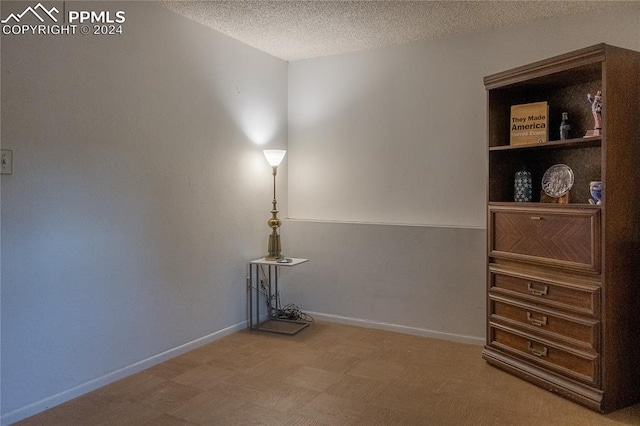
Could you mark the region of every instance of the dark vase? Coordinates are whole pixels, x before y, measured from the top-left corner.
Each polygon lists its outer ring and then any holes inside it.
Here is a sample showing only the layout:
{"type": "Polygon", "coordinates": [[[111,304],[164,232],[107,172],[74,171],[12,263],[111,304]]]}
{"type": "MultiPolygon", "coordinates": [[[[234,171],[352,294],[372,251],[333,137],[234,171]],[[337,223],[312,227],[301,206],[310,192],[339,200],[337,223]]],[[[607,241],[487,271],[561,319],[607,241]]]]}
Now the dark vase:
{"type": "Polygon", "coordinates": [[[532,199],[532,174],[524,168],[515,173],[514,188],[514,201],[519,202],[530,202],[532,199]]]}

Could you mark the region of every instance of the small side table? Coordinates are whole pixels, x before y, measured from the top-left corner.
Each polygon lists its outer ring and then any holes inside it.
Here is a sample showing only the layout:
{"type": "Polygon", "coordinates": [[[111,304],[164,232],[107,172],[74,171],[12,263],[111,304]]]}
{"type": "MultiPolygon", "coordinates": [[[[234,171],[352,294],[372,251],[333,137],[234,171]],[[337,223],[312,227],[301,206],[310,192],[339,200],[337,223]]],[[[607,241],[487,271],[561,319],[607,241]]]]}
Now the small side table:
{"type": "Polygon", "coordinates": [[[309,261],[308,259],[296,258],[292,258],[291,262],[281,262],[269,260],[263,258],[249,261],[248,293],[249,305],[249,327],[256,330],[289,335],[294,335],[309,325],[309,323],[304,321],[279,319],[277,314],[280,310],[280,304],[278,294],[278,280],[279,270],[281,267],[290,268],[309,261]],[[265,296],[272,302],[267,313],[267,319],[260,323],[260,284],[259,273],[262,266],[267,268],[266,277],[269,283],[265,296]]]}

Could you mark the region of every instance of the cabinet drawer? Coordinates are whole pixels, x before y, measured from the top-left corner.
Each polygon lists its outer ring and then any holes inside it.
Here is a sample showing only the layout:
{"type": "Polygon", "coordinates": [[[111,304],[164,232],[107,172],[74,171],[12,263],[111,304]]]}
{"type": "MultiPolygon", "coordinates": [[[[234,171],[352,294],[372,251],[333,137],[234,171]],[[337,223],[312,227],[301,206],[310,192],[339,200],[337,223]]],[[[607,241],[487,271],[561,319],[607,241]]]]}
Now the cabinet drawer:
{"type": "Polygon", "coordinates": [[[583,314],[599,317],[599,310],[600,292],[599,287],[593,284],[585,284],[579,285],[557,280],[553,280],[534,276],[512,275],[505,270],[490,266],[490,294],[501,294],[522,299],[536,304],[583,314]]]}
{"type": "Polygon", "coordinates": [[[580,271],[600,272],[600,208],[573,208],[523,207],[489,206],[489,256],[580,271]]]}
{"type": "Polygon", "coordinates": [[[497,298],[491,298],[491,321],[501,321],[528,331],[529,333],[538,334],[574,345],[593,349],[597,349],[598,321],[564,315],[556,312],[536,308],[529,305],[497,298]]]}
{"type": "Polygon", "coordinates": [[[592,385],[597,384],[598,365],[599,359],[596,352],[578,351],[524,334],[493,325],[490,328],[490,345],[496,348],[547,369],[592,385]]]}

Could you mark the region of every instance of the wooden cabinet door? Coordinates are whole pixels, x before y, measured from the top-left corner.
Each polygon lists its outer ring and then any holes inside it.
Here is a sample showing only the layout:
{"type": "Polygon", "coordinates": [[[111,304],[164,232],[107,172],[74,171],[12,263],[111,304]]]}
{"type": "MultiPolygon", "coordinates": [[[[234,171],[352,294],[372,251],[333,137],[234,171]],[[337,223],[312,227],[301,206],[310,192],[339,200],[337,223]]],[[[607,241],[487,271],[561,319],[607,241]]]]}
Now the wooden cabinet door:
{"type": "Polygon", "coordinates": [[[500,206],[489,206],[489,256],[493,258],[501,258],[579,271],[600,272],[600,208],[504,207],[500,206]]]}

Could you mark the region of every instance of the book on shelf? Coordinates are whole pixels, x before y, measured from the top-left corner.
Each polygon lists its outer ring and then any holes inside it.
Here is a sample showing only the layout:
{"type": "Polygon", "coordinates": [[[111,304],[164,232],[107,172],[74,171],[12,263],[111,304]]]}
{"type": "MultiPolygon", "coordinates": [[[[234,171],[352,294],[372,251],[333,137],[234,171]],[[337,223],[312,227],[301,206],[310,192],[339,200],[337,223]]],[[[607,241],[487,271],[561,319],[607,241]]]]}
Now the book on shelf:
{"type": "Polygon", "coordinates": [[[545,143],[548,141],[548,102],[536,102],[511,106],[510,127],[510,145],[523,145],[545,143]]]}

